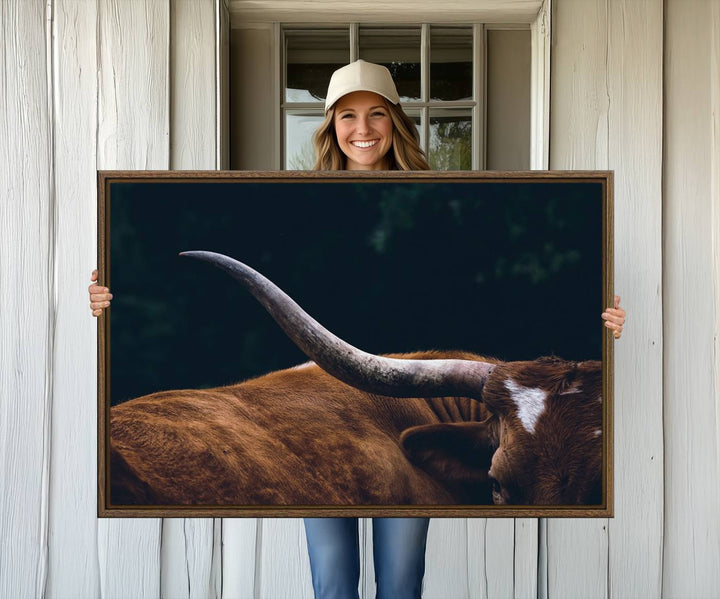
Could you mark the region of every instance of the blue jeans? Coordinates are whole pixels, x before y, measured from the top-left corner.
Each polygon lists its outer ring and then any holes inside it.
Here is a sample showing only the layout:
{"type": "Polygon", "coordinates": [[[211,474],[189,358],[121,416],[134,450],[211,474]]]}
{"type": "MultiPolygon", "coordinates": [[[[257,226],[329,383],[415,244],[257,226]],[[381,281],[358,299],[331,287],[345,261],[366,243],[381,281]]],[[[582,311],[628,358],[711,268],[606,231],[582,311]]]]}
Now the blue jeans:
{"type": "MultiPolygon", "coordinates": [[[[373,518],[373,550],[377,599],[420,599],[425,563],[425,551],[429,518],[373,518]]],[[[358,518],[304,518],[312,576],[315,599],[358,599],[359,557],[358,518]]]]}

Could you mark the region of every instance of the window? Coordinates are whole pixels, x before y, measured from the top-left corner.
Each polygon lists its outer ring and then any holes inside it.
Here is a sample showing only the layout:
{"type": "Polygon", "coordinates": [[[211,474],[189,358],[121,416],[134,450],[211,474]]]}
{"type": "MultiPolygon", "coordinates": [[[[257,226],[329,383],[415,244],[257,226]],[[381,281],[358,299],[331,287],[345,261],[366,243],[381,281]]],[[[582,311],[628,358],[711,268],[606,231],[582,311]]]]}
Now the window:
{"type": "Polygon", "coordinates": [[[353,26],[329,29],[284,29],[283,34],[284,62],[284,90],[282,107],[284,127],[284,169],[307,169],[312,167],[314,155],[310,136],[323,119],[323,101],[330,76],[335,69],[357,58],[385,65],[393,75],[404,109],[415,121],[418,127],[422,147],[426,150],[431,168],[441,170],[453,169],[466,170],[473,168],[473,114],[478,104],[474,87],[474,37],[476,28],[472,26],[457,27],[420,25],[401,27],[353,26]]]}
{"type": "Polygon", "coordinates": [[[404,109],[415,121],[431,167],[438,170],[492,169],[501,170],[526,169],[530,168],[531,61],[531,31],[528,25],[380,25],[362,24],[340,25],[280,25],[256,24],[235,27],[231,33],[231,88],[230,93],[231,169],[311,169],[315,159],[311,137],[324,115],[324,97],[332,71],[358,58],[386,65],[395,79],[404,109]]]}

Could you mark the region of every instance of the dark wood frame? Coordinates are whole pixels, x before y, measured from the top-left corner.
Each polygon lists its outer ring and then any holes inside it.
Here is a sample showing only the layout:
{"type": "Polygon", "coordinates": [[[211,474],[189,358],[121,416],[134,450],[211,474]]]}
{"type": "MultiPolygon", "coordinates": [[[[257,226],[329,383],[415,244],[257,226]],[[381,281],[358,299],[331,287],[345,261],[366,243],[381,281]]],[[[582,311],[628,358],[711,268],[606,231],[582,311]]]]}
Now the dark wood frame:
{"type": "MultiPolygon", "coordinates": [[[[311,506],[297,507],[275,506],[202,506],[130,506],[114,507],[109,502],[109,406],[105,390],[110,387],[109,344],[110,334],[109,319],[102,315],[98,321],[98,517],[297,517],[311,515],[315,517],[385,517],[612,517],[614,513],[613,452],[613,339],[610,331],[605,328],[602,341],[603,383],[603,473],[604,504],[594,506],[509,506],[501,505],[479,506],[353,506],[311,506]]],[[[601,182],[604,190],[603,213],[603,285],[604,304],[611,307],[613,298],[613,171],[523,171],[445,172],[428,171],[414,172],[384,172],[380,175],[372,172],[299,172],[295,171],[273,172],[245,171],[98,171],[98,246],[99,284],[111,287],[109,245],[110,228],[108,204],[110,196],[109,185],[116,181],[131,179],[138,182],[283,182],[298,180],[358,182],[368,180],[426,180],[450,182],[518,182],[531,181],[566,182],[601,182]]]]}

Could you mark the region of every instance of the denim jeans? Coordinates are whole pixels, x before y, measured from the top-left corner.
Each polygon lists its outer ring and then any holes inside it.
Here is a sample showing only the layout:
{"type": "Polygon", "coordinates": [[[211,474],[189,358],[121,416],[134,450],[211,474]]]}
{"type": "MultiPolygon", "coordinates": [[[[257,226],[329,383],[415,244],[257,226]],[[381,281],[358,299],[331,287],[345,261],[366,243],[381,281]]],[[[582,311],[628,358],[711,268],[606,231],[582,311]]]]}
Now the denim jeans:
{"type": "MultiPolygon", "coordinates": [[[[420,599],[425,563],[425,552],[429,518],[373,518],[373,551],[377,599],[420,599]]],[[[312,574],[312,583],[316,599],[358,599],[359,559],[358,518],[305,518],[305,527],[312,574]]]]}

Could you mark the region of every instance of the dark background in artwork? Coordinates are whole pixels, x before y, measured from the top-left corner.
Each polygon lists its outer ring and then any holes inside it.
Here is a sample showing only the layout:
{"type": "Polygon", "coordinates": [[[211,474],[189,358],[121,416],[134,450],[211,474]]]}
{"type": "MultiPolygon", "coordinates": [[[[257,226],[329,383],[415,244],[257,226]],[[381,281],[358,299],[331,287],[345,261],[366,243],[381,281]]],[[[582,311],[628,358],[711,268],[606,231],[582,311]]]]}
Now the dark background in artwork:
{"type": "Polygon", "coordinates": [[[600,359],[602,332],[602,187],[600,183],[314,182],[287,182],[112,183],[111,188],[111,286],[114,296],[111,311],[111,400],[113,404],[158,390],[220,386],[307,361],[255,300],[229,276],[206,263],[177,256],[180,251],[202,249],[223,253],[245,262],[275,282],[321,323],[354,346],[377,353],[438,349],[462,349],[507,360],[531,359],[548,354],[574,360],[600,359]]]}

